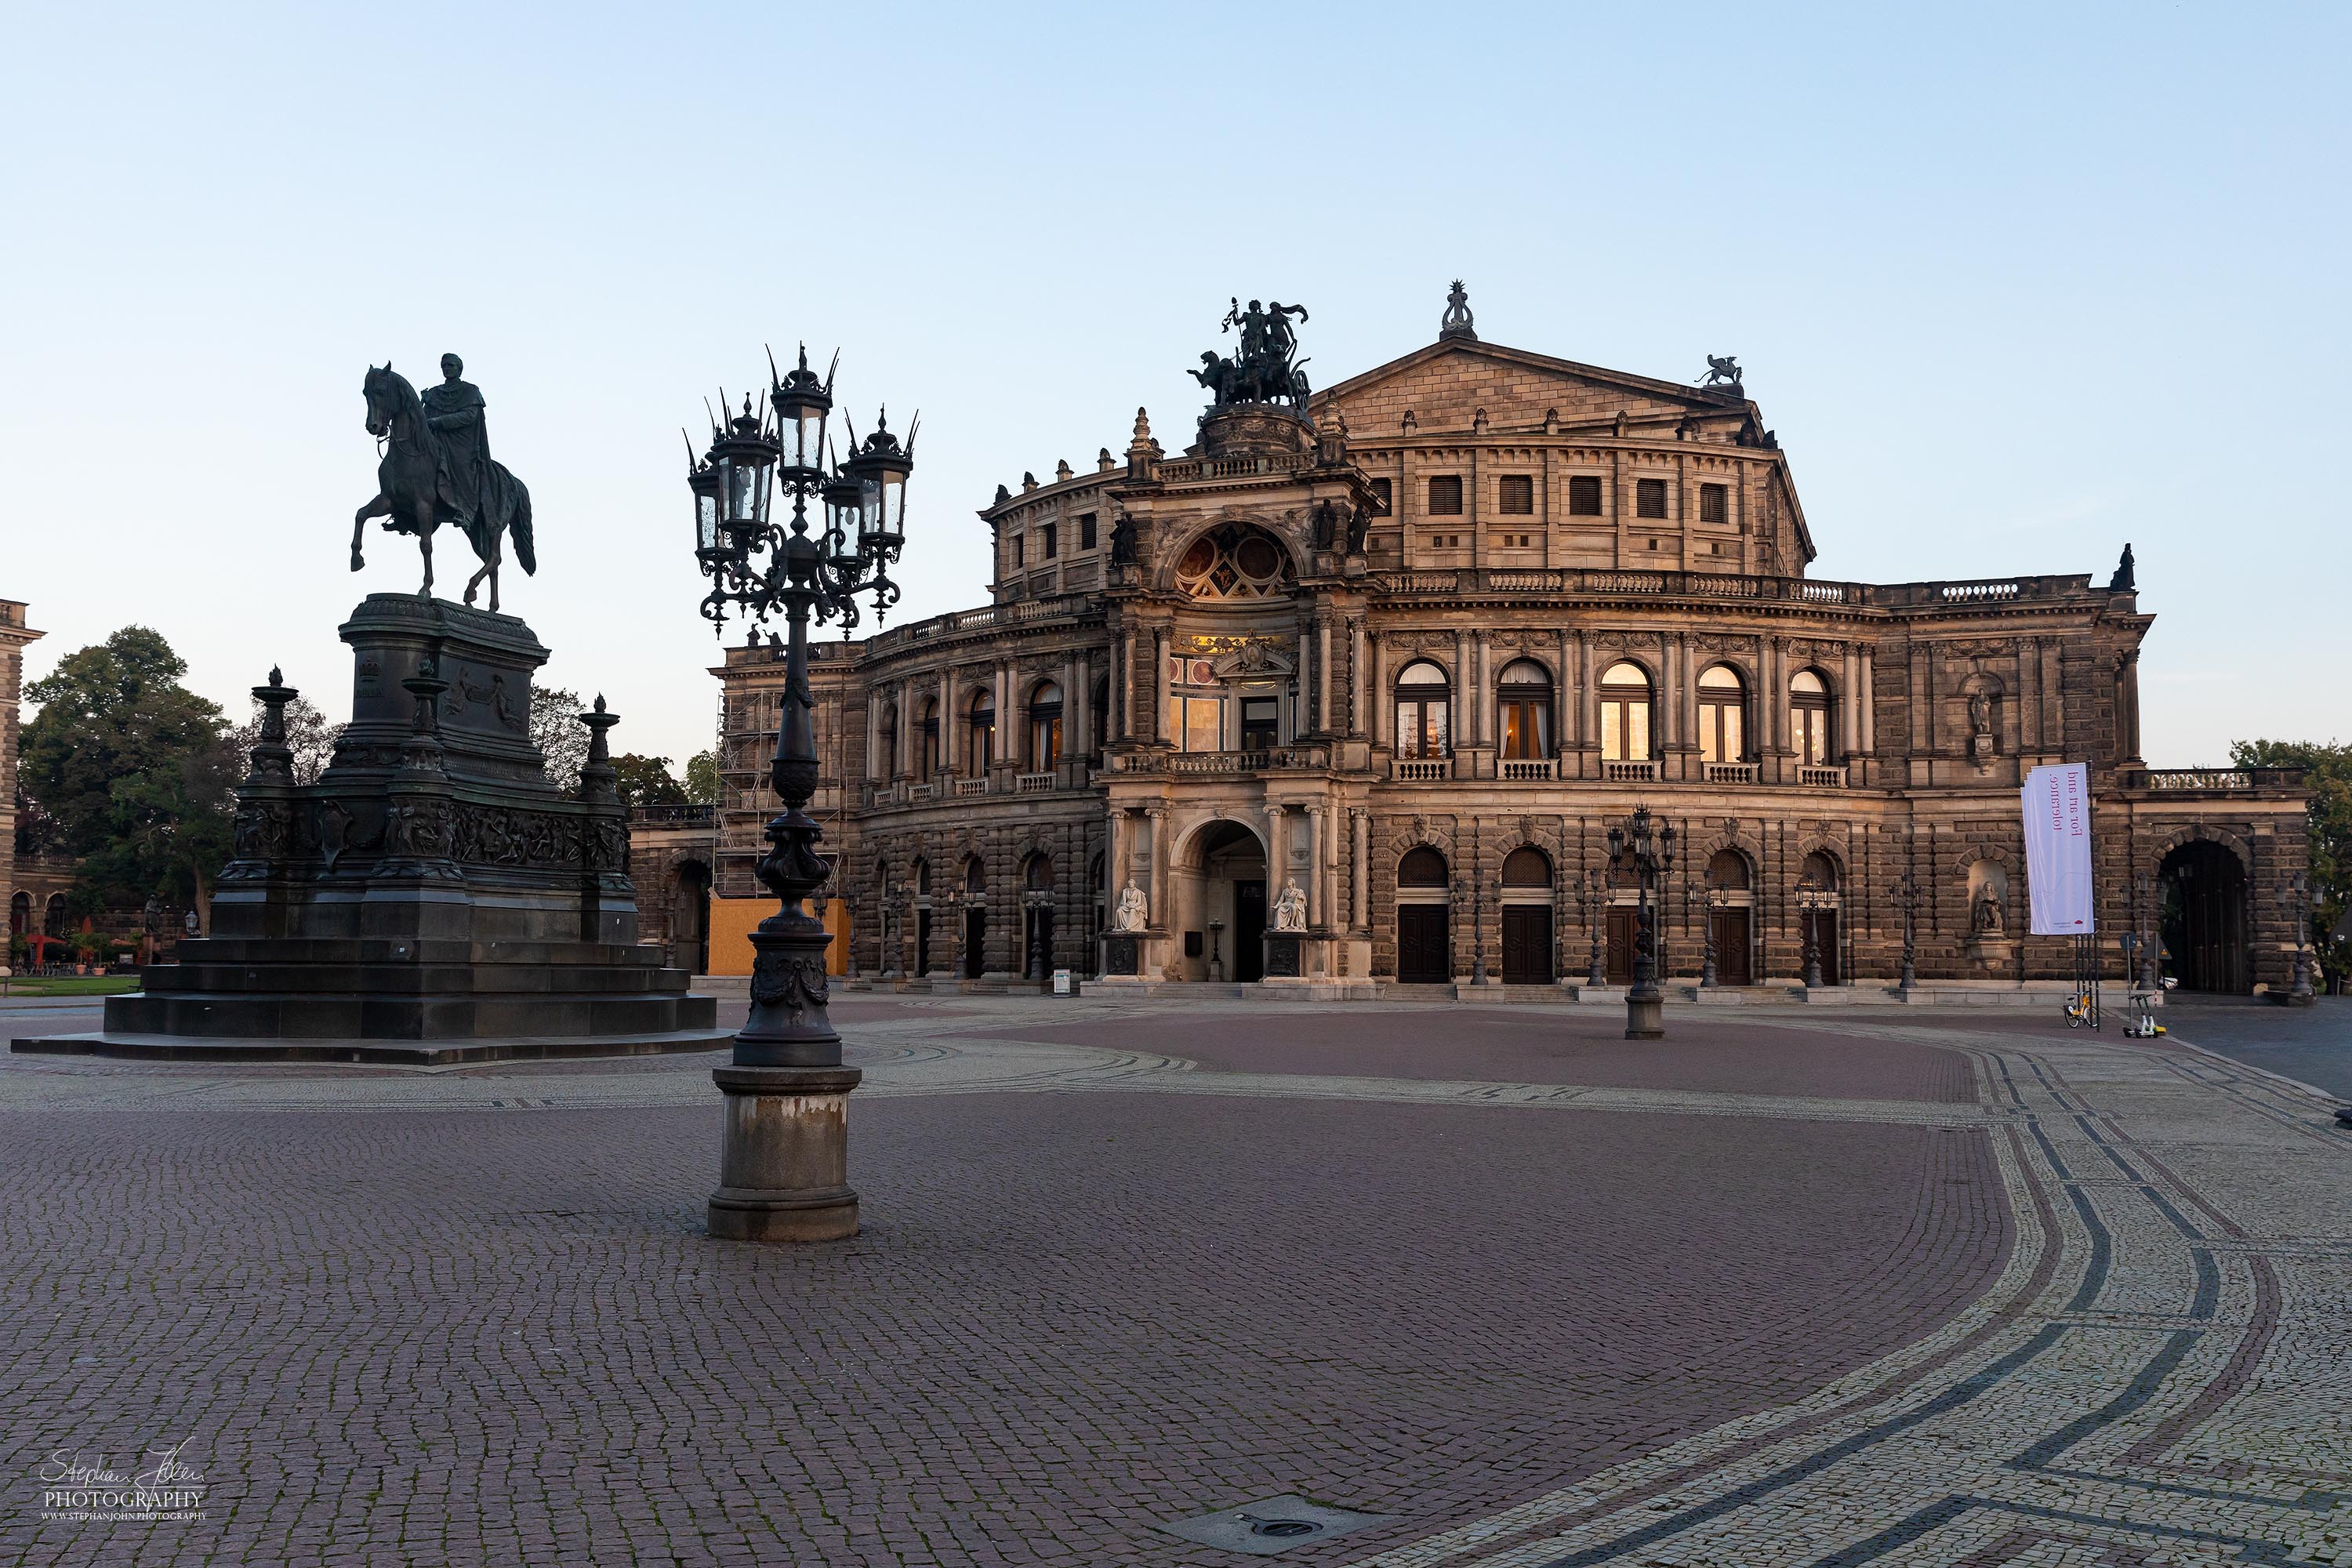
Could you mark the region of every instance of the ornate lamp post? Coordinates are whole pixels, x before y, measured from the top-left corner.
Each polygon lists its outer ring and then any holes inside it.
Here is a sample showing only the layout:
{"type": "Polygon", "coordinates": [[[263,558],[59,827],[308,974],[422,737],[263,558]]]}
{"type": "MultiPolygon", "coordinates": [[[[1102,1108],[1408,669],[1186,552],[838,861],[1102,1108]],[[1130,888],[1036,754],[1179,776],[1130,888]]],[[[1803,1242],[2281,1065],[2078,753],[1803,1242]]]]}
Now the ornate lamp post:
{"type": "Polygon", "coordinates": [[[1027,916],[1028,935],[1026,961],[1027,969],[1026,979],[1042,984],[1050,982],[1045,938],[1045,911],[1051,908],[1052,894],[1043,889],[1030,889],[1024,893],[1024,902],[1027,916]]]}
{"type": "Polygon", "coordinates": [[[1806,875],[1798,883],[1798,895],[1803,928],[1803,982],[1809,990],[1822,988],[1822,982],[1816,932],[1816,913],[1822,906],[1824,896],[1817,879],[1806,875]]]}
{"type": "Polygon", "coordinates": [[[736,1037],[731,1063],[713,1072],[726,1102],[719,1186],[709,1203],[709,1228],[713,1237],[761,1241],[815,1241],[848,1237],[858,1229],[857,1196],[847,1182],[845,1100],[862,1076],[843,1065],[840,1037],[828,1022],[824,954],[831,937],[804,902],[827,879],[828,868],[816,850],[823,829],[804,810],[818,782],[808,669],[810,619],[856,626],[860,595],[872,594],[877,621],[900,593],[886,574],[903,548],[905,490],[912,453],[878,424],[832,477],[824,459],[832,382],[809,371],[804,350],[794,372],[773,379],[767,410],[730,417],[688,476],[695,504],[697,561],[713,584],[700,612],[719,627],[734,605],[757,626],[780,609],[789,624],[786,684],[770,781],[784,809],[768,824],[757,876],[781,904],[754,931],[750,1018],[736,1037]],[[788,528],[771,522],[769,500],[779,484],[793,501],[788,528]],[[826,521],[821,537],[810,533],[806,502],[822,490],[826,521]]]}
{"type": "Polygon", "coordinates": [[[1221,953],[1221,934],[1225,922],[1219,919],[1212,919],[1207,923],[1210,938],[1209,977],[1212,982],[1222,982],[1223,975],[1221,953]]]}
{"type": "Polygon", "coordinates": [[[1485,966],[1483,939],[1483,907],[1482,886],[1474,873],[1456,879],[1452,889],[1454,905],[1458,909],[1466,902],[1472,914],[1474,940],[1473,985],[1487,984],[1487,973],[1485,966]]]}
{"type": "Polygon", "coordinates": [[[1714,988],[1717,985],[1717,913],[1727,906],[1727,897],[1726,890],[1710,879],[1706,887],[1707,915],[1704,933],[1703,960],[1700,984],[1702,988],[1714,988]]]}
{"type": "Polygon", "coordinates": [[[1609,828],[1608,842],[1612,864],[1622,855],[1629,855],[1636,877],[1639,900],[1632,989],[1628,992],[1626,1038],[1663,1039],[1663,995],[1656,983],[1655,910],[1652,899],[1653,889],[1663,888],[1673,868],[1675,830],[1670,823],[1654,830],[1648,807],[1639,805],[1625,824],[1609,828]]]}
{"type": "Polygon", "coordinates": [[[1903,913],[1903,949],[1898,989],[1907,993],[1916,986],[1916,915],[1919,891],[1913,877],[1907,869],[1896,888],[1903,913]]]}
{"type": "Polygon", "coordinates": [[[2292,1005],[2314,1005],[2317,998],[2309,976],[2308,924],[2311,903],[2308,873],[2298,871],[2276,895],[2284,912],[2292,913],[2295,923],[2295,945],[2292,962],[2292,981],[2285,1001],[2292,1005]]]}
{"type": "Polygon", "coordinates": [[[1589,931],[1590,946],[1587,984],[1596,988],[1606,986],[1606,979],[1601,918],[1605,903],[1605,877],[1588,869],[1584,875],[1583,900],[1589,931]]]}
{"type": "Polygon", "coordinates": [[[2139,963],[2140,989],[2152,994],[2160,993],[2162,987],[2160,960],[2161,945],[2161,913],[2152,895],[2154,882],[2149,874],[2144,871],[2135,877],[2135,927],[2140,931],[2139,963]]]}

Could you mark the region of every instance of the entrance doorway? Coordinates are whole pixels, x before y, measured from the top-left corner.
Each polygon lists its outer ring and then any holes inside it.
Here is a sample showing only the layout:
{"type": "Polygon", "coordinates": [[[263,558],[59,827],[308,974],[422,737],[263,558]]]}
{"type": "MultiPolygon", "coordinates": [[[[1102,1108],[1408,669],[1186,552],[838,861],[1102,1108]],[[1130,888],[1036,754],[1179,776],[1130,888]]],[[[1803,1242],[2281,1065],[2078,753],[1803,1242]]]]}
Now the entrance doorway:
{"type": "MultiPolygon", "coordinates": [[[[1819,967],[1824,986],[1837,986],[1843,984],[1840,964],[1839,910],[1833,907],[1813,910],[1810,915],[1819,967]]],[[[1800,943],[1803,939],[1802,921],[1808,917],[1801,910],[1800,943]]],[[[1801,967],[1803,949],[1799,947],[1799,960],[1801,967]]]]}
{"type": "Polygon", "coordinates": [[[1232,929],[1234,942],[1231,973],[1236,982],[1252,983],[1264,979],[1264,937],[1266,917],[1266,884],[1263,879],[1237,880],[1233,883],[1234,913],[1232,929]]]}
{"type": "Polygon", "coordinates": [[[2162,888],[2161,933],[2168,972],[2177,977],[2181,990],[2242,994],[2249,992],[2246,876],[2238,857],[2220,843],[2197,841],[2177,847],[2163,859],[2159,873],[2162,888]]]}
{"type": "Polygon", "coordinates": [[[1606,911],[1606,939],[1605,978],[1611,985],[1629,985],[1633,984],[1635,944],[1639,927],[1639,910],[1637,905],[1610,905],[1606,911]]]}
{"type": "Polygon", "coordinates": [[[983,907],[974,905],[965,909],[963,920],[964,947],[964,977],[977,979],[985,973],[986,911],[983,907]]]}
{"type": "Polygon", "coordinates": [[[1505,984],[1541,985],[1552,983],[1552,910],[1547,905],[1505,905],[1501,912],[1501,949],[1502,980],[1505,984]]]}
{"type": "Polygon", "coordinates": [[[1725,907],[1712,911],[1717,984],[1727,986],[1745,986],[1752,984],[1749,910],[1742,907],[1725,907]]]}
{"type": "Polygon", "coordinates": [[[918,909],[915,963],[914,972],[918,977],[928,975],[930,971],[929,958],[932,936],[933,910],[927,905],[918,909]]]}
{"type": "Polygon", "coordinates": [[[1264,978],[1264,935],[1268,916],[1268,859],[1262,839],[1249,827],[1232,820],[1213,820],[1201,827],[1185,844],[1180,862],[1183,871],[1175,894],[1177,921],[1187,935],[1184,977],[1193,980],[1212,979],[1210,958],[1213,949],[1221,962],[1218,977],[1251,983],[1264,978]]]}
{"type": "Polygon", "coordinates": [[[1444,984],[1452,982],[1452,973],[1448,909],[1442,903],[1399,905],[1397,980],[1404,984],[1444,984]]]}

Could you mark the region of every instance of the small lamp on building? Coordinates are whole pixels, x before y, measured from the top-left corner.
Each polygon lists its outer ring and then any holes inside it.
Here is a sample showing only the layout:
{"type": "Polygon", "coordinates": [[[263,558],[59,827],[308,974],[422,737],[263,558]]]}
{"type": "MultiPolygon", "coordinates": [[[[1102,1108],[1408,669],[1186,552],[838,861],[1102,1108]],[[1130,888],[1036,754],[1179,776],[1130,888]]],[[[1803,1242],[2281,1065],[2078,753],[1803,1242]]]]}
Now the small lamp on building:
{"type": "Polygon", "coordinates": [[[1821,988],[1823,983],[1816,930],[1817,911],[1823,907],[1826,897],[1818,879],[1807,874],[1798,882],[1798,900],[1801,913],[1803,938],[1803,982],[1809,990],[1821,988]]]}

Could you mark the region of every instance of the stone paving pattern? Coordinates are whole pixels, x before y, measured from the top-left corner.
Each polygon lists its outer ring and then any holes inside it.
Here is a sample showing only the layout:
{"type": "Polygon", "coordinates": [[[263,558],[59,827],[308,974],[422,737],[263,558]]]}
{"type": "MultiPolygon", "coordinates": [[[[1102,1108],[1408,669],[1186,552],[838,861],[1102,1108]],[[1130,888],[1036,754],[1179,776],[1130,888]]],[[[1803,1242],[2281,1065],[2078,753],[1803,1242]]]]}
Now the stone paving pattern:
{"type": "Polygon", "coordinates": [[[868,1226],[855,1242],[794,1251],[710,1243],[699,1228],[717,1146],[709,1057],[455,1069],[212,1068],[24,1058],[0,1066],[0,1563],[475,1562],[1206,1564],[1243,1560],[1153,1531],[1150,1523],[1291,1491],[1398,1521],[1282,1558],[1326,1565],[2352,1562],[2352,1141],[2307,1092],[2210,1056],[1996,1016],[1749,1008],[1642,1049],[1559,1010],[854,998],[839,1012],[868,1080],[854,1105],[853,1158],[868,1226]],[[41,1521],[37,1466],[58,1447],[117,1454],[183,1437],[207,1477],[207,1520],[138,1526],[41,1521]]]}

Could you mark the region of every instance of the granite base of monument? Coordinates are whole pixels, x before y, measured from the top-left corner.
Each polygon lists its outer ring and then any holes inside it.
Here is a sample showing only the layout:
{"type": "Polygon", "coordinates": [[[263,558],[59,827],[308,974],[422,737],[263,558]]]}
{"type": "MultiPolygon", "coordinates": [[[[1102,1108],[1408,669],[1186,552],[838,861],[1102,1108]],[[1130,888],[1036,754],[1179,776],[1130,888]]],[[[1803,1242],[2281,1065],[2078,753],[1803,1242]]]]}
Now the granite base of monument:
{"type": "Polygon", "coordinates": [[[530,728],[532,677],[549,655],[520,619],[410,595],[372,595],[340,629],[356,661],[352,721],[315,783],[295,783],[281,715],[296,693],[277,679],[254,692],[266,710],[248,778],[237,788],[233,856],[214,892],[211,935],[181,942],[175,963],[145,967],[141,992],[106,999],[102,1031],[14,1041],[16,1050],[180,1058],[429,1061],[709,1049],[726,1044],[712,998],[688,994],[690,977],[658,945],[637,943],[635,891],[627,874],[627,829],[604,735],[618,718],[597,707],[579,719],[591,731],[588,760],[576,790],[551,783],[530,728]]]}

